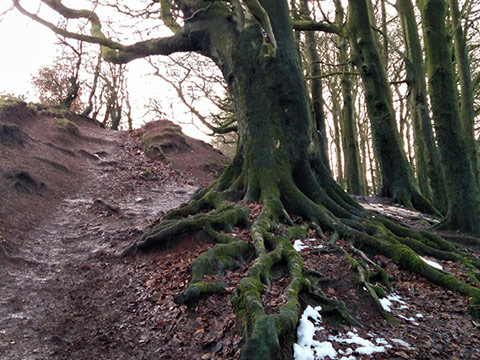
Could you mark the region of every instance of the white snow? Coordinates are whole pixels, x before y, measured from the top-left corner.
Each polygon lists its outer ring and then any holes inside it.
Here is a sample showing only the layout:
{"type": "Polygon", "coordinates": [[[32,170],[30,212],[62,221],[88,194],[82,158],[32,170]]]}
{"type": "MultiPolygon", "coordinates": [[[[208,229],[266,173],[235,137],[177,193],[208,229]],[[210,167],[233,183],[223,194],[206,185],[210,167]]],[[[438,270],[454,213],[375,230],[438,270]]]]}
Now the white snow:
{"type": "Polygon", "coordinates": [[[356,344],[361,346],[357,348],[354,351],[359,354],[364,355],[370,355],[376,352],[385,352],[385,346],[376,346],[370,341],[362,338],[356,334],[352,332],[347,332],[347,337],[343,338],[339,336],[329,336],[329,340],[351,344],[356,344]]]}
{"type": "Polygon", "coordinates": [[[391,341],[400,345],[407,348],[408,349],[412,349],[412,347],[408,343],[403,340],[399,339],[390,339],[391,341]]]}
{"type": "Polygon", "coordinates": [[[385,339],[381,338],[377,338],[376,340],[375,338],[375,342],[378,344],[383,345],[388,345],[388,343],[385,339]]]}
{"type": "Polygon", "coordinates": [[[321,326],[322,318],[319,312],[321,309],[321,305],[314,308],[308,305],[301,317],[297,331],[297,343],[293,345],[294,353],[294,360],[306,360],[323,359],[327,357],[334,358],[336,357],[337,353],[330,342],[326,341],[324,342],[320,342],[313,339],[316,331],[325,329],[321,326]]]}
{"type": "Polygon", "coordinates": [[[391,312],[391,307],[393,306],[392,302],[397,302],[401,304],[403,304],[398,308],[403,309],[409,308],[408,307],[405,302],[401,297],[395,294],[390,294],[385,298],[379,299],[380,302],[385,311],[390,312],[391,312]]]}
{"type": "Polygon", "coordinates": [[[313,242],[318,240],[314,238],[310,238],[305,240],[299,239],[295,240],[293,246],[295,250],[299,252],[303,250],[308,248],[319,249],[323,248],[324,246],[320,244],[315,246],[311,245],[312,244],[307,244],[307,242],[313,242]]]}
{"type": "MultiPolygon", "coordinates": [[[[314,339],[316,333],[325,329],[322,325],[321,306],[313,307],[308,305],[301,317],[297,331],[297,343],[293,344],[294,360],[320,360],[324,359],[355,360],[357,355],[371,355],[375,353],[385,352],[387,348],[392,348],[392,342],[411,350],[412,348],[408,343],[400,339],[395,339],[387,340],[372,333],[368,333],[367,337],[374,339],[371,341],[363,338],[358,334],[358,330],[355,328],[345,334],[332,335],[328,336],[328,341],[318,341],[314,339]],[[334,349],[332,342],[352,345],[344,350],[340,349],[334,349]]],[[[391,295],[386,299],[391,305],[392,301],[403,303],[405,302],[397,295],[391,295]]]]}
{"type": "Polygon", "coordinates": [[[443,270],[443,266],[437,262],[429,260],[421,256],[419,256],[424,262],[433,267],[439,270],[443,270]]]}
{"type": "Polygon", "coordinates": [[[389,299],[389,300],[397,302],[401,304],[406,304],[406,303],[399,295],[395,294],[391,294],[386,297],[389,299]]]}
{"type": "Polygon", "coordinates": [[[305,244],[304,243],[301,239],[297,239],[299,240],[295,240],[293,246],[295,250],[299,252],[304,249],[308,248],[309,246],[305,244]]]}
{"type": "Polygon", "coordinates": [[[418,319],[425,317],[421,314],[419,313],[415,315],[416,318],[420,318],[418,319]]]}
{"type": "Polygon", "coordinates": [[[400,314],[398,316],[401,318],[411,322],[414,325],[418,326],[419,324],[420,323],[416,322],[415,318],[411,317],[407,317],[400,314]]]}
{"type": "Polygon", "coordinates": [[[379,299],[379,300],[384,310],[388,312],[391,312],[391,308],[390,307],[392,306],[392,302],[387,298],[386,298],[379,299]]]}

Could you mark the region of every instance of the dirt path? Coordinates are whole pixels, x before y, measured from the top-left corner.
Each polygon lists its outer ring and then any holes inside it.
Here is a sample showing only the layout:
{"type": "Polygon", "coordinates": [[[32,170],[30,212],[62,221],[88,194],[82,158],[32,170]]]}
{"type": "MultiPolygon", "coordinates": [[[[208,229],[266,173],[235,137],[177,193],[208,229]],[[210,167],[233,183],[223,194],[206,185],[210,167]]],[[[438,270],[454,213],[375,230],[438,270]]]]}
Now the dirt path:
{"type": "Polygon", "coordinates": [[[28,233],[16,255],[29,261],[20,261],[0,267],[0,359],[144,359],[161,358],[161,354],[157,354],[159,347],[148,335],[152,328],[151,320],[153,308],[143,295],[144,291],[138,276],[139,262],[134,259],[118,260],[115,255],[155,219],[159,211],[165,211],[187,200],[196,188],[176,178],[169,181],[145,181],[138,176],[143,154],[135,153],[133,140],[125,134],[93,131],[87,135],[94,138],[89,143],[93,145],[86,149],[88,172],[78,175],[83,177],[83,183],[79,191],[62,200],[48,218],[33,231],[28,233]]]}

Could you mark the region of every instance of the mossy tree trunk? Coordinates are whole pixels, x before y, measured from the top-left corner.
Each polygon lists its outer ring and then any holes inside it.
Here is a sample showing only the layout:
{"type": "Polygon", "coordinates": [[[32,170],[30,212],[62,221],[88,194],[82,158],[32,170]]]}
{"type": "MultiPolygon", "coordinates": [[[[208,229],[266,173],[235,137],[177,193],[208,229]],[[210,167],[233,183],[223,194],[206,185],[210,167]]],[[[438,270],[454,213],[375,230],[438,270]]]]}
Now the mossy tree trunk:
{"type": "Polygon", "coordinates": [[[363,0],[349,0],[348,27],[347,32],[352,51],[353,60],[361,74],[369,118],[371,125],[375,154],[381,170],[382,178],[381,196],[390,197],[402,204],[429,213],[437,213],[437,211],[421,193],[416,183],[401,144],[395,121],[395,113],[393,106],[392,94],[371,26],[367,1],[363,0]]]}
{"type": "Polygon", "coordinates": [[[432,200],[437,209],[446,213],[447,205],[444,175],[437,146],[436,146],[428,107],[426,83],[425,78],[425,68],[423,60],[423,54],[420,42],[417,25],[411,0],[397,0],[396,7],[401,21],[405,46],[405,56],[407,79],[407,83],[409,88],[408,99],[414,132],[415,155],[417,163],[417,175],[420,188],[423,194],[427,196],[431,193],[432,200]]]}
{"type": "Polygon", "coordinates": [[[469,155],[469,151],[460,119],[460,112],[458,104],[455,77],[446,27],[447,5],[445,0],[423,0],[419,2],[422,19],[426,57],[426,66],[429,83],[434,123],[441,156],[445,170],[448,210],[444,227],[469,232],[480,232],[480,196],[469,155]]]}
{"type": "MultiPolygon", "coordinates": [[[[349,74],[350,70],[348,50],[348,42],[344,36],[337,36],[337,41],[339,49],[338,60],[341,65],[343,73],[341,77],[341,84],[343,104],[341,115],[342,123],[342,141],[345,157],[345,175],[347,190],[350,194],[359,195],[364,195],[361,173],[361,167],[358,140],[355,121],[354,112],[352,82],[352,76],[349,74]]],[[[344,23],[344,10],[340,1],[335,0],[335,20],[338,25],[344,23]]]]}
{"type": "Polygon", "coordinates": [[[463,33],[461,21],[461,16],[459,8],[458,0],[449,0],[449,5],[454,34],[454,53],[457,66],[458,75],[461,94],[460,95],[460,112],[461,120],[465,133],[466,140],[475,177],[478,184],[479,178],[479,173],[477,157],[477,148],[474,131],[474,121],[475,113],[472,77],[466,41],[466,34],[463,33]]]}
{"type": "MultiPolygon", "coordinates": [[[[308,65],[308,71],[310,78],[310,91],[313,115],[313,143],[316,148],[314,151],[319,153],[321,159],[326,167],[330,170],[329,164],[328,147],[328,143],[325,118],[322,81],[320,77],[321,76],[320,59],[317,47],[317,41],[315,32],[307,31],[305,34],[305,52],[308,65]]],[[[302,0],[300,4],[300,10],[302,18],[307,20],[311,20],[311,14],[307,0],[302,0]]]]}

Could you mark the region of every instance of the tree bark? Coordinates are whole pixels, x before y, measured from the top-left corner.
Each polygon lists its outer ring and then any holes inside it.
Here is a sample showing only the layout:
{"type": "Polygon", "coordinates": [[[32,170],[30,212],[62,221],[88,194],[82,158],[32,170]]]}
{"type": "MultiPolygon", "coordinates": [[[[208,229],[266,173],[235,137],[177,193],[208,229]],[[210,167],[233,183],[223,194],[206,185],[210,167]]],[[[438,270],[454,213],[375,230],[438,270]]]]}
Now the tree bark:
{"type": "Polygon", "coordinates": [[[423,54],[418,33],[418,30],[411,0],[398,0],[396,6],[401,22],[405,45],[405,56],[407,79],[407,83],[409,88],[408,95],[408,99],[414,131],[415,151],[415,155],[417,163],[417,175],[421,191],[425,195],[432,194],[432,200],[437,209],[445,213],[447,209],[447,203],[445,191],[445,180],[438,150],[436,145],[429,113],[427,98],[427,91],[425,77],[425,68],[423,60],[423,54]]]}
{"type": "MultiPolygon", "coordinates": [[[[343,105],[341,114],[342,122],[342,135],[345,160],[345,175],[347,190],[350,194],[357,195],[364,195],[361,177],[361,164],[360,160],[358,140],[355,122],[352,89],[352,76],[349,74],[350,70],[347,39],[343,36],[338,36],[337,39],[339,50],[338,60],[341,65],[343,73],[341,77],[341,82],[343,105]]],[[[344,10],[340,1],[335,0],[335,20],[337,24],[343,24],[344,20],[344,10]]]]}
{"type": "Polygon", "coordinates": [[[469,155],[469,151],[460,119],[460,112],[457,101],[454,71],[445,23],[447,12],[447,6],[445,0],[423,0],[419,2],[422,19],[426,57],[426,66],[429,83],[434,123],[441,156],[445,169],[446,186],[448,203],[448,209],[444,227],[469,232],[480,232],[480,196],[469,155]]]}
{"type": "MultiPolygon", "coordinates": [[[[320,59],[317,48],[317,41],[315,32],[307,31],[305,34],[305,51],[308,64],[309,75],[311,76],[310,85],[310,91],[312,104],[313,118],[313,143],[316,149],[313,149],[314,152],[319,152],[320,157],[325,167],[330,171],[329,163],[328,144],[324,109],[323,90],[322,81],[320,77],[321,73],[320,63],[320,59]]],[[[302,0],[301,3],[300,9],[302,17],[307,20],[311,20],[311,16],[307,0],[302,0]]]]}
{"type": "Polygon", "coordinates": [[[460,116],[463,127],[475,177],[478,185],[479,177],[479,173],[477,155],[477,145],[475,140],[474,123],[474,119],[475,115],[472,77],[466,41],[466,37],[463,33],[461,21],[461,16],[458,3],[458,0],[449,0],[450,10],[454,34],[454,53],[457,67],[460,89],[460,116]]]}
{"type": "Polygon", "coordinates": [[[437,213],[437,211],[421,193],[415,182],[411,169],[401,145],[400,138],[396,127],[392,96],[391,91],[371,28],[368,9],[367,0],[349,0],[348,28],[347,32],[352,51],[354,62],[361,74],[372,131],[375,155],[380,167],[383,181],[380,193],[381,196],[389,197],[402,204],[429,213],[437,213]]]}

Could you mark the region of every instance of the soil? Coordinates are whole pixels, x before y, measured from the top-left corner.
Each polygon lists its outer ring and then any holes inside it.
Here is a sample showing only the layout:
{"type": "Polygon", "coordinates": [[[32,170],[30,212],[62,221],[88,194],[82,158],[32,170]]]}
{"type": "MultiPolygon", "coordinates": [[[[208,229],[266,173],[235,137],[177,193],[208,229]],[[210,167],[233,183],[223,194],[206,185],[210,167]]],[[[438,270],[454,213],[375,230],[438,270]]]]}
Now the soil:
{"type": "MultiPolygon", "coordinates": [[[[248,264],[239,269],[214,276],[227,285],[225,294],[202,299],[195,305],[176,305],[172,298],[187,287],[190,276],[189,267],[195,257],[212,246],[201,233],[179,239],[173,248],[120,259],[117,255],[169,210],[188,200],[198,187],[210,183],[227,161],[210,146],[184,136],[172,146],[161,147],[166,158],[154,161],[146,157],[141,143],[144,137],[156,137],[160,146],[171,140],[171,123],[156,122],[136,132],[114,132],[103,129],[90,119],[71,117],[79,131],[64,132],[53,115],[35,116],[20,111],[0,120],[18,126],[14,137],[22,141],[0,141],[0,359],[239,359],[243,332],[236,320],[231,300],[235,288],[248,269],[248,264]]],[[[402,339],[409,347],[391,341],[387,351],[369,356],[355,354],[356,359],[480,359],[480,323],[472,319],[467,310],[468,299],[433,285],[380,257],[373,258],[391,274],[393,291],[407,303],[408,308],[391,307],[396,323],[385,322],[358,283],[355,274],[341,255],[311,251],[314,247],[326,243],[311,233],[310,247],[300,251],[307,269],[323,273],[329,278],[321,287],[327,295],[345,302],[348,309],[365,327],[355,330],[365,338],[402,339]]],[[[358,199],[368,208],[415,227],[426,228],[437,220],[386,203],[382,198],[358,199]]],[[[267,313],[274,313],[285,301],[283,290],[289,280],[279,272],[261,298],[267,313]]],[[[352,327],[339,327],[325,317],[325,330],[315,336],[322,341],[348,331],[354,331],[352,327]]],[[[445,270],[470,282],[457,263],[442,262],[445,270]]],[[[233,235],[251,242],[248,230],[235,228],[233,235]]],[[[261,204],[250,204],[252,220],[260,212],[261,204]]],[[[336,349],[347,349],[350,344],[334,343],[336,349]]],[[[479,249],[465,249],[477,257],[479,249]]],[[[303,298],[305,307],[311,299],[303,298]]],[[[339,245],[349,248],[340,240],[339,245]]]]}

